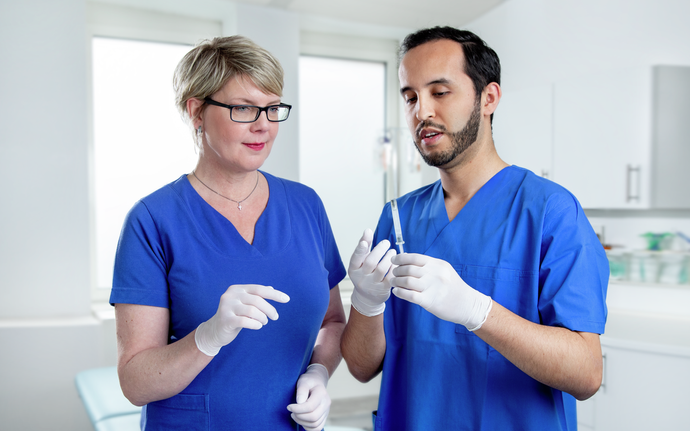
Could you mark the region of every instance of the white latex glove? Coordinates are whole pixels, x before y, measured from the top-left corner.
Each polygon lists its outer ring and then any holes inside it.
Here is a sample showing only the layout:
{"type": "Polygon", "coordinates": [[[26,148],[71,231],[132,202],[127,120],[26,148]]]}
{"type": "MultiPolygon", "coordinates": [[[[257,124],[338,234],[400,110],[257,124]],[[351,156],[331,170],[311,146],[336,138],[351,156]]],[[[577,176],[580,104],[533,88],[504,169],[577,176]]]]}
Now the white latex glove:
{"type": "Polygon", "coordinates": [[[291,416],[295,422],[302,426],[307,431],[321,431],[324,427],[330,408],[331,400],[326,390],[329,374],[325,366],[316,363],[308,366],[306,372],[298,379],[296,387],[296,403],[288,405],[287,409],[291,412],[291,416]]]}
{"type": "Polygon", "coordinates": [[[200,351],[209,356],[214,356],[219,352],[220,348],[232,342],[242,328],[258,330],[268,323],[268,319],[277,320],[279,316],[276,310],[267,300],[286,303],[290,300],[289,296],[269,286],[247,284],[249,285],[231,285],[221,297],[216,314],[209,320],[200,324],[196,329],[195,340],[200,351]]]}
{"type": "Polygon", "coordinates": [[[390,282],[393,287],[393,294],[402,299],[419,305],[441,319],[463,325],[470,331],[474,331],[480,328],[486,320],[493,302],[490,297],[479,292],[465,283],[451,265],[446,261],[419,254],[406,254],[393,257],[392,261],[397,267],[392,271],[394,276],[390,282]]]}
{"type": "Polygon", "coordinates": [[[373,240],[373,232],[368,228],[364,233],[350,260],[348,274],[354,285],[354,289],[351,299],[352,306],[361,314],[370,317],[383,313],[385,306],[385,302],[390,296],[391,287],[389,281],[392,276],[389,272],[391,265],[391,258],[396,255],[395,249],[390,249],[390,242],[386,240],[381,241],[373,250],[369,251],[373,240]]]}

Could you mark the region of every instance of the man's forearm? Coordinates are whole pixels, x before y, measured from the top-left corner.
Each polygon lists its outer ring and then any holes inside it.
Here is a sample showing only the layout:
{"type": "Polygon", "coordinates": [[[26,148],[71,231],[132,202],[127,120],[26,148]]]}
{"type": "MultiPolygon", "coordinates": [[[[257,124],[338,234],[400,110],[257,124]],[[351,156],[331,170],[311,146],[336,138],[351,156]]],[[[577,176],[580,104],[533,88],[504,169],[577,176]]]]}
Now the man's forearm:
{"type": "Polygon", "coordinates": [[[475,333],[525,373],[544,384],[568,393],[581,401],[590,397],[600,388],[603,367],[599,334],[572,331],[566,328],[539,325],[522,318],[494,302],[494,305],[483,327],[475,333]]]}
{"type": "Polygon", "coordinates": [[[350,372],[356,379],[362,382],[367,382],[376,376],[381,370],[386,347],[383,325],[383,314],[371,317],[363,316],[352,306],[349,319],[342,337],[341,350],[350,372]]]}

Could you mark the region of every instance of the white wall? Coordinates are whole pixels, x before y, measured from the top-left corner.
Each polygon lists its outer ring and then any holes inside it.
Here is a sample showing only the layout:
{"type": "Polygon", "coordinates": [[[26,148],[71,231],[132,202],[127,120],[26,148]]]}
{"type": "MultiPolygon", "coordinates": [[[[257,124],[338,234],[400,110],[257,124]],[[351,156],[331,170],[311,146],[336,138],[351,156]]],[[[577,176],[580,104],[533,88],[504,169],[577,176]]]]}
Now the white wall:
{"type": "MultiPolygon", "coordinates": [[[[591,0],[569,1],[533,0],[509,0],[470,24],[466,27],[477,33],[499,54],[502,67],[502,87],[505,92],[523,90],[599,71],[628,67],[660,64],[673,65],[690,65],[690,28],[687,24],[687,18],[690,14],[690,3],[682,0],[591,0]]],[[[592,223],[606,227],[608,242],[633,248],[643,247],[639,235],[648,231],[661,232],[679,229],[690,235],[690,211],[610,211],[592,210],[586,212],[592,223]]],[[[591,101],[595,104],[607,104],[607,94],[602,94],[600,99],[591,101]]],[[[500,122],[500,105],[494,120],[500,122]]]]}
{"type": "MultiPolygon", "coordinates": [[[[629,66],[659,64],[690,64],[690,51],[687,47],[687,42],[690,38],[690,28],[687,24],[687,18],[690,14],[690,3],[683,0],[592,0],[570,1],[528,0],[509,0],[470,24],[466,27],[478,34],[499,54],[502,66],[502,87],[507,91],[517,90],[597,71],[629,66]]],[[[593,103],[605,103],[605,94],[602,99],[593,103]]]]}
{"type": "Polygon", "coordinates": [[[83,0],[42,1],[30,0],[19,2],[3,0],[0,4],[0,55],[3,65],[0,75],[0,92],[5,100],[0,117],[0,178],[4,186],[0,219],[0,367],[0,414],[2,429],[87,429],[88,421],[82,410],[71,380],[78,368],[99,363],[99,350],[92,348],[98,343],[99,327],[90,314],[89,278],[90,274],[89,195],[87,99],[86,75],[85,4],[83,0]]]}
{"type": "Polygon", "coordinates": [[[243,18],[237,20],[237,33],[247,36],[276,56],[280,62],[285,72],[283,101],[296,107],[291,112],[289,121],[280,124],[280,131],[270,154],[262,169],[277,176],[295,181],[299,180],[299,109],[298,105],[299,85],[298,75],[299,45],[299,18],[298,14],[267,8],[238,4],[237,9],[238,16],[243,18]]]}
{"type": "Polygon", "coordinates": [[[2,299],[0,303],[0,318],[83,315],[89,312],[88,291],[89,232],[87,116],[84,2],[79,0],[56,2],[35,0],[19,2],[3,1],[0,16],[0,57],[3,63],[0,91],[4,98],[0,126],[3,131],[0,152],[0,177],[5,186],[0,217],[0,275],[2,282],[2,299]]]}

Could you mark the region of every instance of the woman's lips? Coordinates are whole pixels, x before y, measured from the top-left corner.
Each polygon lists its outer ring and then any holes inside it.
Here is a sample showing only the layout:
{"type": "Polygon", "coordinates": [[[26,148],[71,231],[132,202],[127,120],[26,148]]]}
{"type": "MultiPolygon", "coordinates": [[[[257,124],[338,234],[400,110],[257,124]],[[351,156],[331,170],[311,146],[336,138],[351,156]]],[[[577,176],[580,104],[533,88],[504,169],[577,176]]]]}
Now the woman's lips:
{"type": "Polygon", "coordinates": [[[265,143],[244,143],[244,145],[251,149],[255,151],[260,151],[265,147],[265,143]]]}

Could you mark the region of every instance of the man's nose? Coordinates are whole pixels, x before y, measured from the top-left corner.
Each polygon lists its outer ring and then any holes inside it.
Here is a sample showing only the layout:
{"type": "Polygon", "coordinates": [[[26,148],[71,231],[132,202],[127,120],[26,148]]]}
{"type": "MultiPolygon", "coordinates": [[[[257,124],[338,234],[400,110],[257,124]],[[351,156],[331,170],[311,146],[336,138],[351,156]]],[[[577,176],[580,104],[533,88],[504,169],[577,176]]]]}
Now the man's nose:
{"type": "Polygon", "coordinates": [[[433,102],[427,98],[423,97],[418,97],[416,117],[419,121],[423,121],[427,119],[435,117],[435,110],[433,102]]]}

